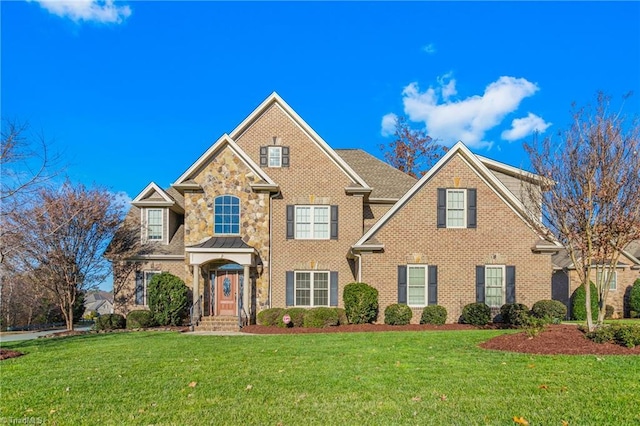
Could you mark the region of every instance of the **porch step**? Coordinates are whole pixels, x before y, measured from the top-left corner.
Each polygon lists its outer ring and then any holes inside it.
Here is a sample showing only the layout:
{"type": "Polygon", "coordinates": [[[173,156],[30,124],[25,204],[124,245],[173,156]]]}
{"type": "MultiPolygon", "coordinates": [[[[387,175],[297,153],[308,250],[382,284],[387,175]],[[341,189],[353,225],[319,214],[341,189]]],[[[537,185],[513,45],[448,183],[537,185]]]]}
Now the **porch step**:
{"type": "Polygon", "coordinates": [[[225,331],[236,332],[240,330],[240,328],[238,325],[238,318],[235,316],[205,316],[201,318],[199,323],[194,330],[197,331],[225,331]]]}

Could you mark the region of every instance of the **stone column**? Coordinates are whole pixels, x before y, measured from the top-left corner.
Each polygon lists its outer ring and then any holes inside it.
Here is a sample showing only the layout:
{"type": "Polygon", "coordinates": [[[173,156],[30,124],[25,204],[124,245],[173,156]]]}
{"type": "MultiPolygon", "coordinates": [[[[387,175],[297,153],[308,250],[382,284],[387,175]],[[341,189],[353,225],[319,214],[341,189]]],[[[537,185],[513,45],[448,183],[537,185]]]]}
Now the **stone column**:
{"type": "Polygon", "coordinates": [[[193,287],[194,317],[199,318],[201,313],[201,308],[200,304],[195,304],[196,301],[200,300],[200,264],[193,264],[193,287]]]}

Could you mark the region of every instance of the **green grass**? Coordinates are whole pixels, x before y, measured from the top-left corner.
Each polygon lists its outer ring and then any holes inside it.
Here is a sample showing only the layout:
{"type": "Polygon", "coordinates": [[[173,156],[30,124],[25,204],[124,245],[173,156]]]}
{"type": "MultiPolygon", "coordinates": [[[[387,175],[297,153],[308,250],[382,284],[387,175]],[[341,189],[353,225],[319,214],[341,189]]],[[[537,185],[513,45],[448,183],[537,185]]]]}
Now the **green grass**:
{"type": "Polygon", "coordinates": [[[505,331],[475,330],[438,332],[344,333],[229,337],[184,335],[167,332],[146,332],[91,335],[3,344],[6,348],[23,351],[27,356],[0,362],[0,424],[26,418],[39,419],[48,424],[70,425],[125,424],[164,424],[345,425],[378,424],[513,425],[513,416],[522,416],[533,425],[561,425],[564,419],[571,425],[637,424],[640,420],[638,407],[640,356],[537,356],[482,350],[476,345],[505,331]]]}

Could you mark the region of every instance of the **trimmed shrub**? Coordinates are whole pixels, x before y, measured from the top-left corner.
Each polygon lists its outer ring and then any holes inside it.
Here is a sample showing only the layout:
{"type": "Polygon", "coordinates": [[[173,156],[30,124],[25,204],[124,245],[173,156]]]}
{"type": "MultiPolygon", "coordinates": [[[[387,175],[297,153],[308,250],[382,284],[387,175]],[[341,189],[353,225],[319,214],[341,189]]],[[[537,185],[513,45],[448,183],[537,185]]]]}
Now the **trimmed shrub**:
{"type": "MultiPolygon", "coordinates": [[[[574,292],[571,298],[572,308],[572,320],[586,320],[586,293],[583,285],[580,285],[574,292]]],[[[592,319],[596,321],[598,313],[598,299],[596,286],[591,281],[590,286],[592,319]]]]}
{"type": "Polygon", "coordinates": [[[174,326],[181,325],[188,312],[188,290],[182,279],[166,272],[152,276],[148,286],[148,305],[155,321],[158,325],[165,326],[170,325],[174,326]]]}
{"type": "Polygon", "coordinates": [[[585,333],[588,338],[598,343],[612,342],[622,346],[633,347],[640,345],[640,325],[634,324],[615,324],[611,325],[606,325],[598,328],[594,331],[585,333]]]}
{"type": "Polygon", "coordinates": [[[129,329],[145,328],[154,326],[155,324],[153,317],[153,312],[146,310],[133,310],[128,313],[126,319],[126,328],[129,329]]]}
{"type": "Polygon", "coordinates": [[[476,326],[483,326],[489,323],[491,319],[491,311],[490,307],[483,303],[472,303],[464,306],[460,320],[461,323],[466,324],[470,324],[476,326]]]}
{"type": "Polygon", "coordinates": [[[276,325],[281,328],[294,327],[303,327],[304,323],[304,317],[308,309],[302,308],[297,308],[293,307],[291,308],[287,308],[282,310],[281,315],[278,317],[276,325]],[[290,318],[290,323],[286,325],[283,321],[283,317],[288,314],[290,318]]]}
{"type": "Polygon", "coordinates": [[[386,307],[384,314],[384,323],[388,325],[405,325],[409,324],[413,314],[411,308],[404,304],[393,304],[386,307]]]}
{"type": "Polygon", "coordinates": [[[421,317],[420,324],[425,324],[442,325],[446,323],[447,313],[446,308],[442,306],[438,305],[433,305],[429,306],[426,306],[423,311],[421,317]]]}
{"type": "Polygon", "coordinates": [[[269,326],[273,326],[277,325],[279,320],[281,320],[283,313],[282,315],[283,308],[269,308],[271,309],[266,309],[259,312],[257,316],[257,323],[260,325],[269,326]]]}
{"type": "Polygon", "coordinates": [[[634,283],[630,291],[629,296],[629,308],[631,312],[636,315],[631,315],[632,318],[640,316],[640,277],[634,283]]]}
{"type": "Polygon", "coordinates": [[[614,307],[611,305],[606,305],[605,308],[605,319],[610,319],[612,318],[615,311],[614,307]]]}
{"type": "Polygon", "coordinates": [[[545,328],[548,322],[548,318],[538,318],[534,316],[528,314],[524,319],[523,317],[523,322],[520,328],[524,329],[525,333],[528,337],[532,338],[540,334],[545,328]]]}
{"type": "Polygon", "coordinates": [[[112,330],[121,329],[125,328],[125,319],[122,315],[118,314],[106,314],[98,317],[95,322],[95,329],[99,331],[107,331],[112,330]]]}
{"type": "Polygon", "coordinates": [[[304,316],[303,325],[306,328],[322,328],[332,326],[337,326],[339,323],[339,314],[335,308],[323,307],[318,307],[307,310],[304,316]]]}
{"type": "Polygon", "coordinates": [[[531,311],[532,315],[538,318],[546,318],[549,322],[554,323],[558,323],[566,318],[567,311],[567,307],[561,302],[557,300],[541,300],[533,304],[531,311]]]}
{"type": "Polygon", "coordinates": [[[339,325],[344,325],[348,324],[348,320],[347,318],[345,309],[341,308],[334,308],[339,318],[339,325]]]}
{"type": "Polygon", "coordinates": [[[507,325],[515,327],[521,327],[526,325],[530,316],[528,307],[526,305],[518,303],[508,303],[503,305],[500,309],[500,313],[502,318],[502,322],[507,325]]]}
{"type": "Polygon", "coordinates": [[[375,322],[378,316],[379,305],[378,304],[378,290],[365,283],[350,283],[345,286],[343,293],[343,299],[347,318],[350,323],[355,324],[362,324],[375,322]]]}

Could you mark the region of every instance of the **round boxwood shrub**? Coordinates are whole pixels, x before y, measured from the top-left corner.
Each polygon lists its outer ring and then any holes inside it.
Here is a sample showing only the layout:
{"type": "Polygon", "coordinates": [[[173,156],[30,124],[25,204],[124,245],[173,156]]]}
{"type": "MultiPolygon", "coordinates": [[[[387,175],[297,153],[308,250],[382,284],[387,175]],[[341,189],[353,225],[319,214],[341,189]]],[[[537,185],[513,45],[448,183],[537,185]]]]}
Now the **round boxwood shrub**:
{"type": "Polygon", "coordinates": [[[125,319],[122,315],[118,314],[105,314],[96,318],[95,325],[95,329],[99,331],[107,331],[112,330],[121,329],[125,328],[125,319]]]}
{"type": "Polygon", "coordinates": [[[433,305],[425,307],[422,313],[420,324],[425,324],[442,325],[446,323],[447,313],[446,308],[442,306],[438,305],[433,305]]]}
{"type": "Polygon", "coordinates": [[[346,314],[349,322],[353,324],[362,324],[375,322],[377,318],[379,309],[378,302],[378,290],[365,283],[350,283],[345,286],[343,293],[343,298],[346,314]]]}
{"type": "Polygon", "coordinates": [[[147,310],[133,310],[128,313],[126,319],[126,329],[132,329],[152,327],[155,325],[152,312],[147,310]]]}
{"type": "Polygon", "coordinates": [[[531,314],[536,317],[546,319],[550,322],[554,323],[558,323],[566,318],[567,311],[567,307],[561,302],[557,300],[541,300],[533,304],[531,311],[531,314]]]}
{"type": "Polygon", "coordinates": [[[483,326],[489,323],[491,319],[491,309],[486,304],[482,303],[472,303],[463,307],[462,316],[461,314],[460,322],[464,324],[469,324],[477,326],[483,326]]]}
{"type": "MultiPolygon", "coordinates": [[[[574,292],[571,299],[572,303],[572,320],[586,320],[586,293],[583,285],[580,285],[574,292]]],[[[596,286],[593,282],[590,282],[591,304],[592,320],[596,320],[598,313],[598,298],[596,286]]]]}
{"type": "Polygon", "coordinates": [[[291,308],[287,308],[282,310],[281,315],[278,317],[276,325],[281,328],[294,327],[303,327],[304,323],[304,317],[308,309],[302,308],[297,308],[293,307],[291,308]],[[284,324],[283,317],[287,314],[290,318],[289,324],[284,324]]]}
{"type": "Polygon", "coordinates": [[[524,326],[528,324],[529,314],[529,310],[527,306],[523,304],[517,303],[508,303],[503,305],[500,309],[500,313],[502,318],[502,322],[507,325],[515,327],[520,327],[524,326]]]}
{"type": "Polygon", "coordinates": [[[164,272],[153,276],[148,285],[148,304],[151,312],[156,323],[161,326],[165,326],[170,325],[174,326],[181,325],[188,312],[188,290],[182,279],[167,272],[164,272]]]}
{"type": "Polygon", "coordinates": [[[413,314],[411,308],[404,304],[393,304],[386,307],[384,314],[384,323],[388,325],[405,325],[409,324],[413,314]]]}
{"type": "Polygon", "coordinates": [[[304,316],[303,325],[306,328],[322,328],[332,326],[337,326],[339,323],[339,315],[336,309],[327,307],[318,307],[307,310],[304,316]]]}
{"type": "Polygon", "coordinates": [[[279,320],[281,320],[283,313],[282,315],[283,308],[269,308],[271,309],[266,309],[259,312],[257,316],[257,323],[260,325],[269,326],[273,326],[277,325],[279,320]]]}
{"type": "Polygon", "coordinates": [[[629,308],[632,314],[631,315],[632,318],[636,317],[640,317],[640,277],[634,283],[630,291],[629,298],[629,308]]]}

